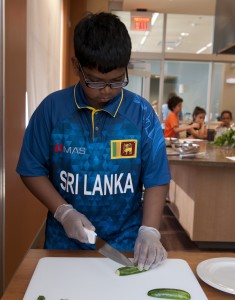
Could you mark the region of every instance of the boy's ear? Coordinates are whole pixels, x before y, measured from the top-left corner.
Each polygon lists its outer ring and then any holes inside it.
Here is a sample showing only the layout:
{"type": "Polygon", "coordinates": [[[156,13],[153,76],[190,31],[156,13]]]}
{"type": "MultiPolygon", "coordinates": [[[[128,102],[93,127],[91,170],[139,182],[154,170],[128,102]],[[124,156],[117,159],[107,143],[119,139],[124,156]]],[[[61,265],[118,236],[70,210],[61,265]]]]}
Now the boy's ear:
{"type": "Polygon", "coordinates": [[[75,74],[75,75],[79,76],[78,70],[79,72],[79,66],[77,58],[76,58],[74,55],[71,59],[73,70],[75,74]]]}

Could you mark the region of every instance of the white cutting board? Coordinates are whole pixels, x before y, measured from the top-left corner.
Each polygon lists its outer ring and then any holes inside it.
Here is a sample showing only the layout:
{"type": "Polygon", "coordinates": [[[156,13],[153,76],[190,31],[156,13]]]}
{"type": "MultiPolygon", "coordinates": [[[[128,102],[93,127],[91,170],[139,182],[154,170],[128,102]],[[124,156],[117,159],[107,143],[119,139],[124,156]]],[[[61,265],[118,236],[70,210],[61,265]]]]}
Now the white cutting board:
{"type": "Polygon", "coordinates": [[[47,257],[39,260],[24,297],[23,300],[37,300],[39,295],[45,296],[47,300],[135,300],[150,300],[155,298],[147,296],[147,292],[152,289],[159,288],[172,288],[183,289],[187,291],[191,294],[192,300],[208,300],[192,271],[186,261],[179,259],[168,259],[160,266],[147,272],[126,276],[117,276],[115,272],[121,265],[107,258],[81,258],[47,257]]]}

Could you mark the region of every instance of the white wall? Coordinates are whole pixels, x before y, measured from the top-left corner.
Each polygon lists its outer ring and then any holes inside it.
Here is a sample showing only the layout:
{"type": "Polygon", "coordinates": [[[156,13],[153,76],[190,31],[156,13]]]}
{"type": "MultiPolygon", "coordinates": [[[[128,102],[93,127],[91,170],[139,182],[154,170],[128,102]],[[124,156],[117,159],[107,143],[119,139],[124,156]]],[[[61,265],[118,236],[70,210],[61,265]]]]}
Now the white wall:
{"type": "Polygon", "coordinates": [[[61,13],[62,0],[31,0],[27,2],[27,89],[29,109],[29,117],[45,96],[61,87],[61,17],[62,11],[61,13]]]}

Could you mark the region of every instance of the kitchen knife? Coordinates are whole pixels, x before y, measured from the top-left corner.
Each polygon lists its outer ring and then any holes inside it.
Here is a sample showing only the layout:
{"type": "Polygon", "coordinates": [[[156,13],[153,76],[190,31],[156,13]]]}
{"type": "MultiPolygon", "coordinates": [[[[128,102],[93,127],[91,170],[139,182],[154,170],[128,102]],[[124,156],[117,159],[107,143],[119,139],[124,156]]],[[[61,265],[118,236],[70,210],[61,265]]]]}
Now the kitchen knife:
{"type": "Polygon", "coordinates": [[[87,234],[89,243],[91,244],[95,244],[96,246],[97,251],[106,257],[107,257],[125,266],[134,266],[133,262],[129,259],[122,253],[110,245],[102,239],[98,237],[96,233],[94,231],[84,228],[84,229],[87,234]]]}

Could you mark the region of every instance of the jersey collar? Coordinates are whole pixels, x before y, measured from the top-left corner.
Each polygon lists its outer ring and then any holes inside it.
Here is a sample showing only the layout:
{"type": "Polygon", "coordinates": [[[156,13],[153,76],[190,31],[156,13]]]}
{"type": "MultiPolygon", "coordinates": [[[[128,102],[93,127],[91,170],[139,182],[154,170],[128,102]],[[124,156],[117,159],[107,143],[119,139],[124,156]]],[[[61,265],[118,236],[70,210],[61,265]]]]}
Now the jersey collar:
{"type": "Polygon", "coordinates": [[[87,108],[88,109],[98,111],[104,111],[110,114],[111,116],[116,117],[116,115],[120,107],[123,100],[124,92],[123,88],[120,93],[112,99],[101,109],[95,109],[90,106],[85,97],[82,87],[80,83],[79,83],[74,86],[74,100],[77,107],[79,109],[87,108]]]}

